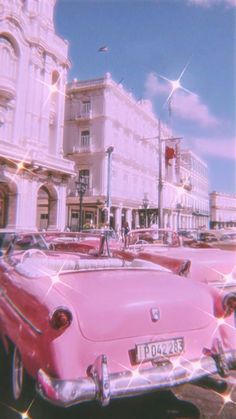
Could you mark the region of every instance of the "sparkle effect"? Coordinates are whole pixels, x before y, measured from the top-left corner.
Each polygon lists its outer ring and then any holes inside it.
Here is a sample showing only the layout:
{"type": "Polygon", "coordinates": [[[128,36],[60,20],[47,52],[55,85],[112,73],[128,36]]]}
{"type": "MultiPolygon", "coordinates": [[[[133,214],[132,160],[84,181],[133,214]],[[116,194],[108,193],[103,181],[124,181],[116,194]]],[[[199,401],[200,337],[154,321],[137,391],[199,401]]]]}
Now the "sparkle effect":
{"type": "Polygon", "coordinates": [[[61,75],[60,75],[55,83],[48,83],[39,79],[37,79],[38,82],[42,84],[48,88],[48,93],[47,97],[44,102],[43,104],[43,108],[45,107],[55,93],[57,93],[65,97],[67,97],[67,96],[63,90],[58,89],[58,85],[61,78],[61,75]]]}
{"type": "MultiPolygon", "coordinates": [[[[220,395],[222,402],[222,407],[220,409],[219,413],[219,417],[220,417],[222,412],[227,404],[231,403],[235,405],[236,405],[236,402],[231,398],[232,394],[235,389],[236,385],[236,380],[234,380],[232,388],[225,394],[220,395]]],[[[227,380],[227,383],[229,383],[229,380],[227,380]]]]}
{"type": "Polygon", "coordinates": [[[5,406],[12,411],[16,413],[20,416],[20,419],[33,419],[29,414],[30,410],[32,406],[35,401],[36,397],[30,402],[30,403],[26,411],[22,412],[21,411],[14,408],[13,407],[2,402],[0,403],[4,406],[5,406]]]}
{"type": "Polygon", "coordinates": [[[50,278],[51,282],[46,293],[44,297],[44,301],[46,299],[51,291],[55,285],[60,283],[69,288],[73,290],[73,287],[67,284],[62,280],[61,281],[60,275],[62,272],[63,271],[63,273],[69,272],[71,271],[64,270],[63,269],[66,263],[66,260],[61,266],[57,272],[52,274],[52,273],[46,270],[41,269],[37,270],[44,275],[50,278]]]}
{"type": "Polygon", "coordinates": [[[187,89],[181,84],[181,80],[189,64],[189,61],[185,66],[180,75],[178,79],[174,80],[169,79],[161,75],[158,76],[172,85],[171,86],[172,88],[170,93],[163,106],[163,107],[170,102],[171,99],[175,91],[180,90],[182,90],[188,93],[193,94],[195,94],[194,93],[187,89]]]}
{"type": "Polygon", "coordinates": [[[227,287],[227,286],[233,282],[236,283],[236,265],[235,265],[232,270],[231,272],[227,273],[226,274],[217,270],[213,268],[212,269],[212,270],[220,275],[222,280],[224,281],[223,288],[223,289],[227,287]]]}
{"type": "Polygon", "coordinates": [[[16,170],[12,178],[12,181],[14,181],[17,175],[23,172],[27,172],[34,176],[36,176],[36,174],[31,170],[29,169],[24,165],[28,164],[27,159],[28,156],[30,151],[28,150],[21,161],[17,162],[11,159],[5,159],[9,162],[14,164],[16,168],[16,170]]]}

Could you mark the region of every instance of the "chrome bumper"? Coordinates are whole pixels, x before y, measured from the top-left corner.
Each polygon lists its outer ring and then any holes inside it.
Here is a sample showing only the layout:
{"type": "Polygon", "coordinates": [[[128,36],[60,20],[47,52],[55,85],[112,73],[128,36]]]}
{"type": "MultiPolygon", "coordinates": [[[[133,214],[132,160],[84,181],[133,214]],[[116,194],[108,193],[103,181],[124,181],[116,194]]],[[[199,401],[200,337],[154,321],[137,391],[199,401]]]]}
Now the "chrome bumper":
{"type": "MultiPolygon", "coordinates": [[[[107,359],[105,355],[100,355],[96,360],[92,367],[90,376],[73,380],[62,380],[49,377],[43,370],[39,370],[37,378],[37,390],[40,395],[51,403],[60,406],[68,407],[86,401],[98,400],[104,406],[109,404],[111,398],[119,398],[151,392],[157,390],[166,389],[189,382],[194,382],[205,376],[217,373],[222,374],[222,363],[211,356],[206,356],[194,362],[184,361],[175,366],[170,362],[165,365],[159,365],[144,369],[125,370],[121,372],[109,374],[108,370],[107,359]]],[[[232,351],[224,354],[224,362],[228,370],[232,369],[236,369],[236,351],[232,351]]]]}

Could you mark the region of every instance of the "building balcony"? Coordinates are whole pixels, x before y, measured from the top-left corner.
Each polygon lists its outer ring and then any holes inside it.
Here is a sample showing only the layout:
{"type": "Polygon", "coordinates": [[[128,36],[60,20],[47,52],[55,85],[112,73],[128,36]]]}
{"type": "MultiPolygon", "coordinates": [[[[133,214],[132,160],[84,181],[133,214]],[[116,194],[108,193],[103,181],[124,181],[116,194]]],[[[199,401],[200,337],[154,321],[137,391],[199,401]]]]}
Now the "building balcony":
{"type": "Polygon", "coordinates": [[[192,213],[192,215],[199,216],[204,216],[208,217],[210,216],[209,211],[199,210],[194,210],[192,213]]]}
{"type": "Polygon", "coordinates": [[[73,155],[77,155],[83,153],[87,153],[92,152],[92,148],[90,144],[89,145],[79,146],[73,146],[72,151],[72,153],[73,155]]]}
{"type": "Polygon", "coordinates": [[[192,214],[193,210],[193,207],[191,206],[183,206],[182,208],[182,212],[185,214],[192,214]]]}
{"type": "Polygon", "coordinates": [[[90,111],[78,113],[75,117],[74,120],[77,122],[82,122],[87,121],[92,119],[92,112],[90,109],[90,111]]]}
{"type": "Polygon", "coordinates": [[[183,187],[185,190],[190,191],[192,190],[193,186],[189,180],[180,179],[180,181],[178,185],[177,186],[183,187]]]}

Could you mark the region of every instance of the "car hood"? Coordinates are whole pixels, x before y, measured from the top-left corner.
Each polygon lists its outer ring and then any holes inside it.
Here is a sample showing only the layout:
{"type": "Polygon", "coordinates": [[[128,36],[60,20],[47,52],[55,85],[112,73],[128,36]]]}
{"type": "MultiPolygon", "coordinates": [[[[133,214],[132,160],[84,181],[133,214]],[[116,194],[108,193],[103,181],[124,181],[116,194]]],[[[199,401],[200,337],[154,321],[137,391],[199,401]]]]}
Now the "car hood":
{"type": "Polygon", "coordinates": [[[185,278],[178,277],[170,273],[143,269],[120,269],[114,270],[101,270],[76,273],[69,273],[62,275],[62,280],[57,286],[71,304],[82,334],[89,340],[98,341],[104,341],[124,338],[128,337],[167,334],[174,333],[178,335],[189,330],[200,329],[208,326],[212,320],[213,307],[210,289],[204,285],[185,278]],[[153,321],[151,312],[157,309],[161,317],[157,322],[153,321]],[[212,313],[206,313],[210,309],[212,313]]]}

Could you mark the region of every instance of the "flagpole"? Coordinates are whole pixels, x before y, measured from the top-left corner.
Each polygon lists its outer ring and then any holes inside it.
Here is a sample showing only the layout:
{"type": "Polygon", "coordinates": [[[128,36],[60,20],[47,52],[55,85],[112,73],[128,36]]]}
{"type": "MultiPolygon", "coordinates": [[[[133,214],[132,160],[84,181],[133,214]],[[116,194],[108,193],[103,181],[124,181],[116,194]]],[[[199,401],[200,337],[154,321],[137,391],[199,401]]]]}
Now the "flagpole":
{"type": "Polygon", "coordinates": [[[161,130],[161,121],[159,117],[158,122],[158,227],[161,228],[162,228],[162,189],[163,185],[162,180],[162,149],[161,130]]]}

